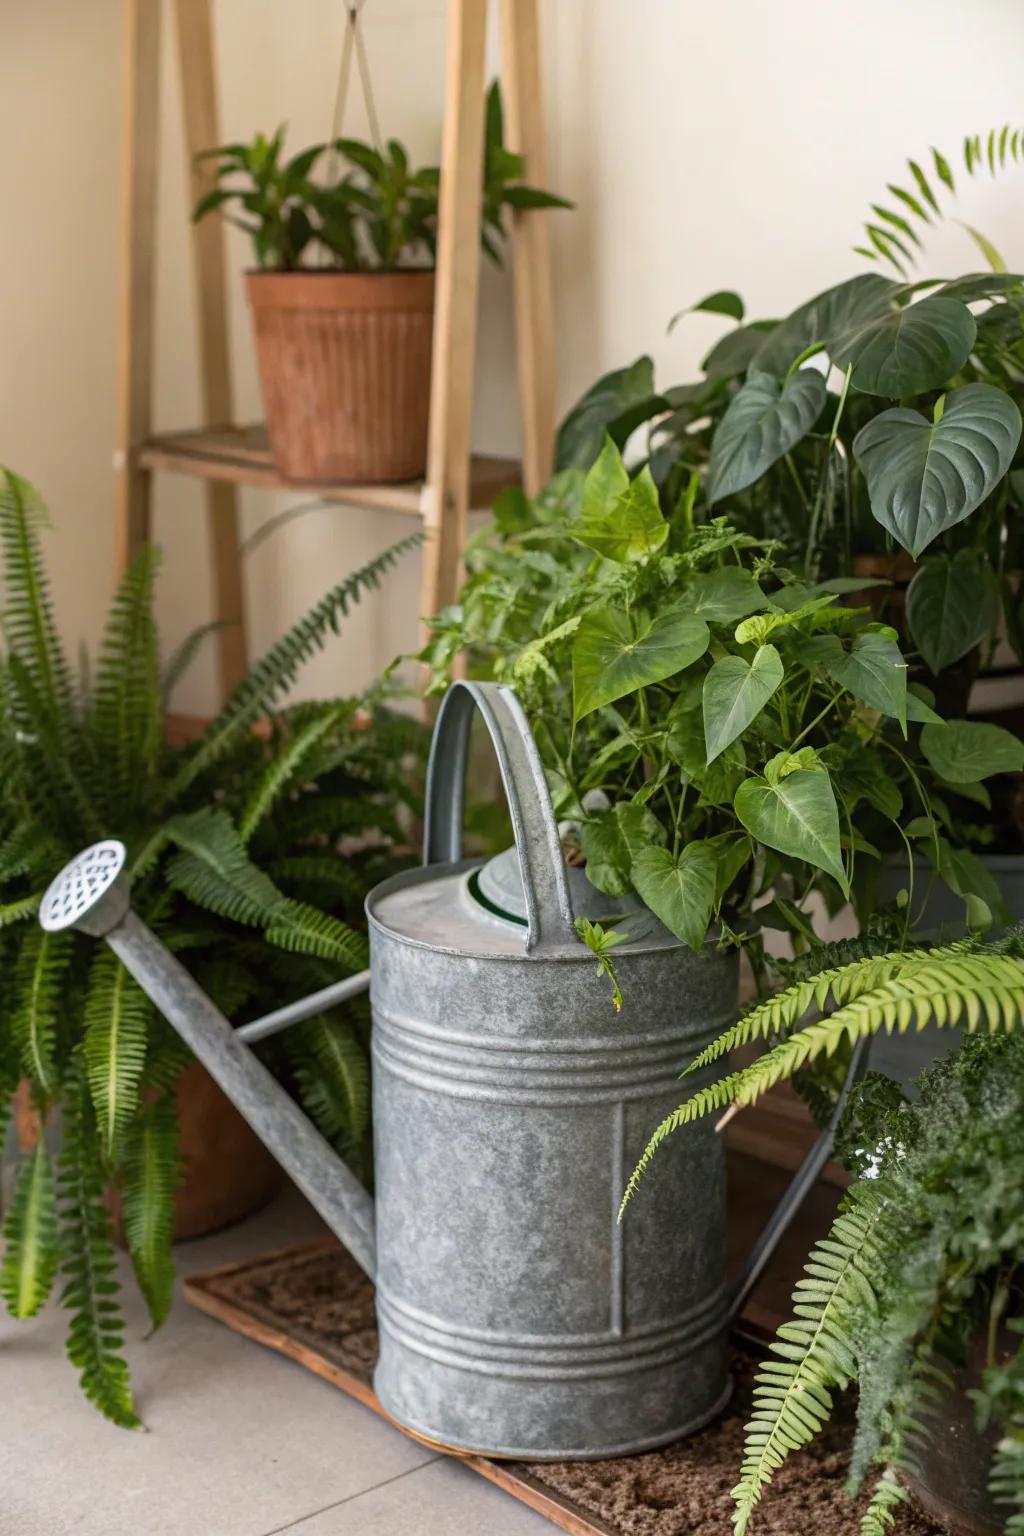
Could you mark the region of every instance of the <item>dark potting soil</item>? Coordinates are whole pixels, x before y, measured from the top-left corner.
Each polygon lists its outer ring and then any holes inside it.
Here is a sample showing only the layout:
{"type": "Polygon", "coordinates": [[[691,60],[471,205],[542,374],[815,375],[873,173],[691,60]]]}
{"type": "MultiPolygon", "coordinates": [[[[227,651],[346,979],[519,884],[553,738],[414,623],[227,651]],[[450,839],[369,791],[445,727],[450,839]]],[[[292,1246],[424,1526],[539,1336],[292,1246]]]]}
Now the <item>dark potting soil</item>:
{"type": "MultiPolygon", "coordinates": [[[[742,1458],[743,1437],[757,1355],[738,1350],[734,1361],[735,1393],[728,1411],[704,1432],[659,1452],[589,1463],[500,1463],[508,1472],[547,1492],[575,1515],[581,1531],[580,1515],[602,1536],[730,1536],[733,1505],[730,1496],[742,1458]]],[[[372,1286],[340,1245],[324,1242],[293,1249],[191,1281],[185,1294],[233,1326],[288,1354],[350,1391],[358,1387],[364,1398],[378,1350],[372,1286]]],[[[841,1405],[835,1421],[814,1446],[792,1456],[776,1475],[753,1521],[751,1536],[856,1536],[866,1496],[854,1503],[846,1496],[845,1485],[852,1434],[850,1409],[841,1405]]],[[[892,1536],[941,1536],[939,1528],[908,1508],[898,1510],[892,1536]]]]}

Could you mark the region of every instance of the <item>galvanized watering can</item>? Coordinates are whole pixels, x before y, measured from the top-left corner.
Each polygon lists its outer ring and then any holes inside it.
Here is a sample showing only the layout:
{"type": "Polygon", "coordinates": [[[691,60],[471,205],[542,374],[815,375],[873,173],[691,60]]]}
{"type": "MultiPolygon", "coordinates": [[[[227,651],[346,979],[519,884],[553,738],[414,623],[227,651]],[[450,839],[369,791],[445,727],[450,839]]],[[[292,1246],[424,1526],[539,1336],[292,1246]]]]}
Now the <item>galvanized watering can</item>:
{"type": "Polygon", "coordinates": [[[405,1427],[447,1446],[515,1457],[560,1459],[614,1455],[654,1447],[696,1430],[727,1401],[726,1333],[829,1151],[830,1129],[808,1156],[737,1282],[725,1284],[725,1189],[722,1139],[703,1121],[667,1141],[622,1225],[615,1220],[622,1190],[652,1128],[680,1100],[679,1072],[735,1017],[738,958],[710,947],[694,955],[642,908],[629,918],[631,937],[614,952],[626,1006],[614,1014],[607,984],[575,932],[571,881],[587,916],[600,916],[602,898],[577,870],[567,871],[544,774],[526,718],[512,690],[493,684],[455,683],[441,706],[431,751],[424,867],[381,883],[368,897],[372,969],[241,1028],[233,1029],[187,972],[130,909],[120,842],[103,842],[85,851],[53,883],[42,902],[41,922],[49,931],[72,926],[105,939],[375,1283],[381,1348],[374,1386],[385,1409],[405,1427]],[[250,1043],[370,986],[372,1004],[376,1212],[367,1193],[251,1051],[250,1043]],[[486,865],[461,858],[461,828],[469,730],[476,707],[491,735],[514,825],[516,851],[486,865]]]}

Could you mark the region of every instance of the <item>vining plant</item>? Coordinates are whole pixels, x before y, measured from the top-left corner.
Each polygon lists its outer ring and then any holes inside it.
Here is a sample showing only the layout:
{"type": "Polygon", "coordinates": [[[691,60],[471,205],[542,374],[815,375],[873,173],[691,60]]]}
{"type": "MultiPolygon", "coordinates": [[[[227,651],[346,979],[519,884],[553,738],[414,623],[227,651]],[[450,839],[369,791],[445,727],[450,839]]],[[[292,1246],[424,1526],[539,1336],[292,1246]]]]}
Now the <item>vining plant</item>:
{"type": "MultiPolygon", "coordinates": [[[[5,592],[0,687],[0,955],[7,981],[0,999],[0,1116],[5,1122],[18,1081],[26,1081],[40,1125],[59,1113],[63,1150],[55,1170],[45,1134],[21,1159],[4,1225],[0,1292],[15,1317],[34,1315],[62,1273],[70,1325],[68,1352],[88,1397],[116,1424],[138,1426],[125,1362],[105,1190],[119,1190],[128,1252],[154,1327],[164,1321],[171,1301],[174,1200],[179,1179],[175,1086],[189,1055],[112,952],[75,933],[45,934],[36,921],[41,894],[70,857],[97,839],[115,835],[126,843],[133,904],[232,1021],[303,995],[368,965],[361,903],[367,889],[404,859],[400,807],[418,808],[415,768],[424,751],[420,725],[388,709],[379,690],[360,700],[282,704],[302,665],[334,636],[355,602],[372,591],[418,535],[401,542],[335,587],[258,661],[195,742],[182,748],[163,740],[165,701],[202,643],[199,630],[162,667],[153,610],[157,551],[142,548],[117,588],[95,669],[71,670],[60,643],[40,546],[46,512],[31,485],[7,471],[0,484],[0,544],[5,592]]],[[[357,1172],[368,1177],[368,1022],[358,1006],[321,1014],[260,1049],[357,1172]]]]}

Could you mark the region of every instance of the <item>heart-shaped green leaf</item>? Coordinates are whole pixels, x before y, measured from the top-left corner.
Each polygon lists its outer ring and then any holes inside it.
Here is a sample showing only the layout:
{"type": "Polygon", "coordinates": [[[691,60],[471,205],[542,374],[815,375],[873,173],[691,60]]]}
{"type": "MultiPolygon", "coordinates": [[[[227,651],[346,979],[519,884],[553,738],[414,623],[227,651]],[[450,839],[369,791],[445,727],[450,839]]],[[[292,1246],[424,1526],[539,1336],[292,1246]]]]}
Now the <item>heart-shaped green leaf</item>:
{"type": "Polygon", "coordinates": [[[713,437],[709,464],[707,490],[709,503],[714,503],[749,486],[805,436],[820,414],[826,398],[825,378],[814,368],[803,368],[783,383],[768,373],[752,372],[729,406],[713,437]]]}
{"type": "Polygon", "coordinates": [[[620,896],[632,889],[631,866],[634,855],[643,847],[665,844],[667,835],[658,820],[646,806],[628,802],[620,802],[611,809],[591,815],[580,827],[581,848],[586,858],[586,873],[590,882],[603,892],[614,897],[620,896]]]}
{"type": "Polygon", "coordinates": [[[609,437],[601,454],[587,475],[584,485],[580,514],[569,526],[574,538],[607,559],[620,563],[630,563],[644,558],[660,549],[668,538],[669,525],[661,514],[657,490],[647,466],[631,481],[625,468],[618,449],[609,437]]]}
{"type": "Polygon", "coordinates": [[[820,342],[824,349],[831,338],[891,309],[900,285],[880,274],[865,273],[830,288],[798,307],[763,341],[752,362],[753,368],[779,375],[784,374],[797,357],[810,346],[820,342]]]}
{"type": "Polygon", "coordinates": [[[941,413],[931,422],[914,409],[897,408],[881,413],[856,435],[853,452],[866,478],[873,516],[915,557],[939,535],[968,516],[996,486],[1008,470],[1021,435],[1021,414],[1010,396],[992,386],[974,382],[946,395],[941,413]]]}
{"type": "Polygon", "coordinates": [[[677,862],[666,848],[654,847],[642,848],[634,858],[632,868],[633,884],[644,902],[675,935],[696,951],[703,946],[715,897],[718,862],[715,851],[704,842],[688,843],[677,862]]]}
{"type": "Polygon", "coordinates": [[[764,777],[748,778],[735,793],[734,806],[738,818],[755,839],[783,854],[806,862],[834,877],[846,895],[849,890],[846,872],[842,861],[838,809],[828,774],[822,770],[801,768],[770,784],[764,777]]]}
{"type": "Polygon", "coordinates": [[[681,319],[691,313],[707,313],[726,316],[737,322],[742,321],[744,314],[744,305],[741,296],[733,291],[719,290],[707,296],[697,303],[674,314],[669,322],[668,329],[669,335],[681,319]]]}
{"type": "Polygon", "coordinates": [[[806,654],[819,662],[831,678],[871,708],[896,718],[906,732],[907,708],[907,666],[892,629],[866,630],[855,639],[849,651],[835,635],[814,637],[807,643],[806,654]]]}
{"type": "Polygon", "coordinates": [[[686,590],[692,604],[692,612],[710,622],[733,623],[769,606],[768,601],[752,572],[740,566],[729,565],[710,572],[697,574],[688,584],[686,590]]]}
{"type": "Polygon", "coordinates": [[[777,322],[769,321],[758,321],[740,325],[725,334],[710,350],[701,362],[701,367],[708,380],[719,383],[745,373],[765,342],[766,334],[773,330],[777,322]]]}
{"type": "Polygon", "coordinates": [[[739,655],[728,655],[715,662],[705,678],[702,701],[707,763],[711,762],[742,733],[761,711],[783,680],[784,666],[776,648],[769,644],[760,646],[751,664],[739,655]]]}
{"type": "Polygon", "coordinates": [[[911,635],[929,670],[935,674],[959,660],[993,631],[998,622],[1001,609],[997,579],[985,555],[979,550],[965,548],[951,558],[944,554],[928,557],[914,577],[907,592],[906,615],[911,635]]]}
{"type": "Polygon", "coordinates": [[[939,387],[960,369],[973,348],[976,334],[975,319],[962,301],[947,297],[929,297],[862,322],[833,337],[828,351],[834,364],[844,370],[853,365],[852,385],[863,392],[897,398],[939,387]]]}
{"type": "Polygon", "coordinates": [[[574,721],[642,687],[660,682],[689,666],[706,652],[710,637],[706,622],[691,613],[689,603],[683,601],[655,616],[627,616],[623,610],[609,607],[593,609],[584,615],[576,633],[573,654],[574,721]]]}
{"type": "Polygon", "coordinates": [[[589,468],[598,456],[607,435],[621,447],[635,428],[664,408],[665,403],[655,392],[653,361],[645,355],[629,366],[604,375],[580,399],[560,425],[556,445],[556,468],[560,470],[572,467],[589,468]]]}
{"type": "Polygon", "coordinates": [[[922,729],[920,743],[923,754],[939,776],[952,785],[972,783],[1001,772],[1018,772],[1024,769],[1024,743],[1005,729],[989,723],[963,720],[954,720],[941,724],[929,724],[922,729]]]}

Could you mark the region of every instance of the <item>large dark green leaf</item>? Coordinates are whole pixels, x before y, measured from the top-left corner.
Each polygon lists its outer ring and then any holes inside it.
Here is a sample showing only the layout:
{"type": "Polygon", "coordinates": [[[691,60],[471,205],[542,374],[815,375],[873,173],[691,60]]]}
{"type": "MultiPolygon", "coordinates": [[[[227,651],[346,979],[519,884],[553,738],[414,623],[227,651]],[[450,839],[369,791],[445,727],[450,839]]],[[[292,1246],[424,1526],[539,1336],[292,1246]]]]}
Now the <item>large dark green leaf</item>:
{"type": "Polygon", "coordinates": [[[727,409],[712,442],[707,487],[710,505],[750,485],[805,436],[820,414],[827,395],[824,378],[814,367],[800,370],[782,384],[769,373],[752,372],[727,409]]]}
{"type": "Polygon", "coordinates": [[[661,513],[657,491],[647,466],[631,481],[613,441],[609,437],[601,454],[588,473],[584,486],[580,514],[569,526],[574,538],[607,559],[622,563],[637,561],[657,552],[668,538],[669,526],[661,513]]]}
{"type": "Polygon", "coordinates": [[[664,845],[667,835],[656,817],[647,807],[630,802],[620,802],[611,809],[591,815],[581,826],[580,833],[582,850],[587,860],[586,869],[588,879],[601,891],[614,897],[623,895],[632,888],[631,867],[633,857],[641,848],[664,845]]]}
{"type": "Polygon", "coordinates": [[[705,842],[692,842],[685,847],[677,861],[665,847],[642,848],[634,858],[632,868],[633,884],[645,903],[674,934],[694,950],[699,950],[703,945],[715,897],[719,861],[715,851],[705,842]]]}
{"type": "Polygon", "coordinates": [[[585,613],[576,634],[573,650],[574,721],[578,721],[596,709],[644,687],[661,681],[690,665],[706,652],[710,637],[706,622],[694,616],[685,600],[653,617],[647,615],[628,617],[622,609],[607,607],[597,608],[585,613]]]}
{"type": "Polygon", "coordinates": [[[740,655],[728,655],[715,662],[705,678],[702,700],[707,762],[712,762],[742,733],[761,711],[783,680],[784,666],[776,648],[769,644],[759,647],[751,664],[740,655]]]}
{"type": "Polygon", "coordinates": [[[806,653],[821,664],[830,677],[871,708],[898,719],[905,732],[907,716],[907,665],[896,640],[895,631],[887,629],[862,631],[848,651],[836,635],[814,637],[806,643],[806,653]]]}
{"type": "Polygon", "coordinates": [[[913,409],[896,408],[883,412],[860,431],[854,441],[854,453],[867,481],[872,514],[915,557],[934,539],[974,511],[1008,471],[1021,434],[1021,415],[1011,397],[990,385],[977,383],[964,386],[945,396],[941,413],[932,422],[913,409]]]}
{"type": "Polygon", "coordinates": [[[914,304],[888,312],[835,334],[828,349],[833,363],[843,370],[853,366],[852,385],[863,392],[897,398],[938,388],[961,368],[973,348],[977,324],[964,303],[949,297],[928,297],[914,304]]]}
{"type": "Polygon", "coordinates": [[[795,359],[808,347],[819,341],[823,347],[837,335],[891,309],[900,285],[880,274],[866,273],[827,289],[792,312],[761,345],[752,361],[753,369],[783,375],[795,359]]]}
{"type": "Polygon", "coordinates": [[[711,349],[702,361],[701,367],[709,380],[720,381],[735,377],[746,372],[753,359],[764,345],[766,334],[774,329],[777,321],[755,321],[727,332],[711,349]]]}
{"type": "Polygon", "coordinates": [[[607,434],[621,447],[637,426],[666,407],[655,390],[652,358],[644,356],[628,367],[610,372],[597,381],[581,398],[560,424],[556,442],[556,468],[563,469],[574,466],[589,468],[601,451],[607,434]]]}
{"type": "Polygon", "coordinates": [[[965,275],[945,283],[935,291],[935,296],[953,297],[966,304],[1014,291],[1024,287],[1024,275],[1001,272],[984,272],[965,275]]]}
{"type": "Polygon", "coordinates": [[[914,576],[907,593],[906,613],[911,635],[929,670],[935,674],[959,660],[994,630],[1001,614],[998,581],[986,557],[981,551],[965,548],[951,558],[943,553],[929,557],[914,576]]]}
{"type": "Polygon", "coordinates": [[[806,862],[834,877],[844,892],[848,894],[848,884],[841,853],[838,809],[828,774],[820,770],[800,768],[770,783],[765,777],[748,778],[737,790],[733,804],[738,818],[755,839],[783,854],[806,862]]]}
{"type": "Polygon", "coordinates": [[[686,592],[692,603],[692,612],[710,622],[733,623],[768,607],[768,601],[752,572],[740,566],[730,565],[709,572],[697,574],[687,585],[686,592]]]}
{"type": "Polygon", "coordinates": [[[928,761],[942,779],[951,784],[971,784],[995,774],[1005,772],[1018,772],[1024,769],[1024,743],[1004,728],[984,722],[955,720],[946,723],[925,725],[921,733],[921,749],[928,761]]]}
{"type": "Polygon", "coordinates": [[[744,314],[744,305],[741,296],[733,291],[719,290],[707,296],[697,303],[681,310],[672,316],[668,328],[670,334],[681,319],[691,313],[709,313],[728,317],[737,322],[742,321],[744,314]]]}

